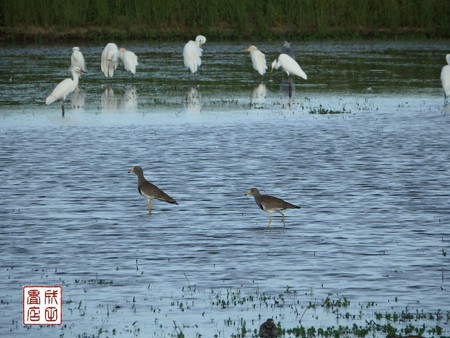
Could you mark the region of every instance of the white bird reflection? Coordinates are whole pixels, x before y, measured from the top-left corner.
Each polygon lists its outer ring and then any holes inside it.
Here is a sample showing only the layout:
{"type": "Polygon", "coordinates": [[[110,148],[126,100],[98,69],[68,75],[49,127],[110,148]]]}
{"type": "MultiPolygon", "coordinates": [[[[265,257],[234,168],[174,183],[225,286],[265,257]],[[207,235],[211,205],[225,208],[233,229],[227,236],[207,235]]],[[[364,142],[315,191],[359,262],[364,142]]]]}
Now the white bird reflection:
{"type": "Polygon", "coordinates": [[[77,87],[73,93],[71,99],[71,108],[75,110],[83,110],[85,105],[85,100],[86,94],[84,90],[77,87]]]}
{"type": "Polygon", "coordinates": [[[135,86],[127,86],[127,87],[124,93],[123,98],[120,104],[120,109],[129,110],[136,110],[138,107],[138,102],[137,97],[138,99],[136,88],[135,86]]]}
{"type": "Polygon", "coordinates": [[[126,88],[122,96],[116,94],[114,90],[111,86],[106,87],[101,97],[101,109],[105,111],[130,110],[136,110],[138,107],[138,97],[136,88],[133,84],[126,87],[126,88]]]}
{"type": "Polygon", "coordinates": [[[104,110],[110,111],[117,110],[118,106],[117,99],[115,96],[114,91],[112,87],[108,86],[105,90],[101,97],[101,109],[104,110]]]}
{"type": "Polygon", "coordinates": [[[201,110],[201,97],[198,91],[195,87],[191,87],[187,93],[186,95],[185,102],[185,109],[189,112],[194,112],[199,113],[201,110]]]}
{"type": "Polygon", "coordinates": [[[251,106],[255,108],[262,108],[264,105],[266,101],[267,93],[267,88],[265,84],[261,83],[253,89],[252,94],[251,106]]]}

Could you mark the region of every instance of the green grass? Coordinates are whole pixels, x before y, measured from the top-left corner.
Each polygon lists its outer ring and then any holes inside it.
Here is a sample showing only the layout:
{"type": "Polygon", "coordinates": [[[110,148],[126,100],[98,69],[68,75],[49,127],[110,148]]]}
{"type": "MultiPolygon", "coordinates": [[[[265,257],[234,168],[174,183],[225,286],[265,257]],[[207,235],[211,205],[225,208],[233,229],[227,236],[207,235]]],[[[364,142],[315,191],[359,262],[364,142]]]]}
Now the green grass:
{"type": "Polygon", "coordinates": [[[271,39],[275,38],[298,39],[312,37],[322,37],[326,38],[355,36],[360,37],[384,36],[395,37],[400,35],[438,37],[450,37],[450,1],[434,0],[381,0],[377,1],[367,0],[230,0],[226,1],[212,0],[195,0],[191,1],[175,0],[113,0],[109,1],[105,0],[0,0],[0,31],[3,40],[22,38],[40,40],[83,39],[93,40],[104,38],[133,39],[137,40],[150,39],[159,40],[192,37],[200,33],[215,39],[271,39]]]}

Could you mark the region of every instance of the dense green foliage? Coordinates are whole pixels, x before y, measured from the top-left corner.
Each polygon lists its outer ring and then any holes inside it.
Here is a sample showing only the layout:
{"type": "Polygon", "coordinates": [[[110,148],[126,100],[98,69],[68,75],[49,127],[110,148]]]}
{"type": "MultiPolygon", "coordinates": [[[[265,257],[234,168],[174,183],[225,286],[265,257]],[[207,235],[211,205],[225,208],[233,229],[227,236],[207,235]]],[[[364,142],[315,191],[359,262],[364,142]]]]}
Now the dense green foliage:
{"type": "Polygon", "coordinates": [[[93,39],[99,35],[141,39],[156,38],[161,39],[179,37],[190,37],[198,32],[216,38],[260,38],[285,37],[296,38],[315,37],[378,36],[417,35],[435,37],[450,37],[450,1],[435,0],[188,0],[15,0],[0,0],[0,28],[4,39],[13,36],[56,38],[75,36],[93,39]]]}

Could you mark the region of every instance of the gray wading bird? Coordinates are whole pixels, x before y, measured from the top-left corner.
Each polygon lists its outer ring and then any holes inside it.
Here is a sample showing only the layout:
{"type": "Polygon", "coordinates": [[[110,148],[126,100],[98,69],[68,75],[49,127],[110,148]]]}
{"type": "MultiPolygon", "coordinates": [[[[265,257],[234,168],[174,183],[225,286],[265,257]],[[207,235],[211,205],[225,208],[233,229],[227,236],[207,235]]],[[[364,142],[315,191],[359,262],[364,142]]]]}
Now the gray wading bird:
{"type": "Polygon", "coordinates": [[[273,196],[267,195],[261,195],[258,189],[252,188],[246,192],[246,195],[252,195],[254,198],[256,203],[260,208],[260,209],[269,213],[269,222],[268,226],[270,227],[271,223],[272,213],[277,212],[282,215],[282,221],[285,226],[285,215],[280,211],[282,210],[294,208],[299,209],[300,207],[273,196]]]}
{"type": "Polygon", "coordinates": [[[129,173],[134,173],[138,178],[138,190],[140,194],[148,200],[148,210],[150,214],[152,210],[152,199],[155,199],[167,202],[167,203],[176,204],[178,205],[177,201],[168,195],[156,186],[146,180],[143,173],[143,169],[139,166],[135,166],[133,169],[129,170],[129,173]]]}

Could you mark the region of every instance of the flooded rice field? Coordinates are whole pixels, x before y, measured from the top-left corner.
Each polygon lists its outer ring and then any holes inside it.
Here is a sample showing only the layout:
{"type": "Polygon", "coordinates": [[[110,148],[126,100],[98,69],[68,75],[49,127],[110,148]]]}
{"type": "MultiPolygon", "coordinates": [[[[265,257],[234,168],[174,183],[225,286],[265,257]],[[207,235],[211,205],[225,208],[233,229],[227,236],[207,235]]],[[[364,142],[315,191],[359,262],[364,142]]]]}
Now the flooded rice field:
{"type": "MultiPolygon", "coordinates": [[[[59,101],[47,107],[44,101],[58,82],[69,76],[71,46],[2,46],[0,90],[0,337],[256,337],[260,325],[272,317],[285,337],[321,335],[329,328],[349,327],[340,336],[377,336],[419,334],[426,336],[450,335],[449,323],[450,301],[450,120],[439,78],[449,44],[440,41],[302,42],[291,44],[308,79],[290,78],[278,71],[260,76],[252,67],[246,44],[227,44],[208,41],[204,46],[203,63],[198,73],[191,76],[184,67],[181,52],[183,44],[133,44],[124,46],[138,54],[140,64],[134,78],[120,66],[111,80],[100,72],[100,56],[104,45],[79,46],[86,60],[88,73],[82,76],[79,89],[66,100],[63,118],[59,101]],[[63,326],[22,326],[22,285],[63,286],[63,326]],[[245,192],[254,187],[302,207],[286,211],[286,225],[275,213],[269,229],[267,216],[245,192]],[[147,178],[179,202],[178,206],[154,200],[152,214],[147,213],[147,201],[138,194],[136,175],[127,172],[139,164],[147,178]]],[[[269,66],[281,48],[281,43],[255,43],[266,55],[269,66]]]]}

